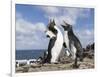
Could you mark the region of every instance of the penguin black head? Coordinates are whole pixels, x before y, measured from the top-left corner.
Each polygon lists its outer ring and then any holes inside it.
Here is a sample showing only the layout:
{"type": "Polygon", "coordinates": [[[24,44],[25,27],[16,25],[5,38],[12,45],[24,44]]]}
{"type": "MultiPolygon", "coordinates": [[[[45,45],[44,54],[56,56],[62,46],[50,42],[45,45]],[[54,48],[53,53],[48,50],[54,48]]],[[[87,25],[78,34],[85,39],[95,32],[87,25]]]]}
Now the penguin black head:
{"type": "Polygon", "coordinates": [[[69,24],[64,21],[63,20],[64,24],[65,25],[61,25],[65,31],[69,31],[72,30],[72,25],[69,24]]]}
{"type": "Polygon", "coordinates": [[[54,28],[55,24],[56,25],[54,20],[52,21],[51,19],[50,22],[48,25],[48,29],[50,29],[54,28]]]}
{"type": "Polygon", "coordinates": [[[57,33],[57,30],[55,28],[56,25],[54,19],[52,22],[50,19],[50,23],[48,25],[46,32],[46,36],[50,38],[55,37],[56,37],[57,33]]]}

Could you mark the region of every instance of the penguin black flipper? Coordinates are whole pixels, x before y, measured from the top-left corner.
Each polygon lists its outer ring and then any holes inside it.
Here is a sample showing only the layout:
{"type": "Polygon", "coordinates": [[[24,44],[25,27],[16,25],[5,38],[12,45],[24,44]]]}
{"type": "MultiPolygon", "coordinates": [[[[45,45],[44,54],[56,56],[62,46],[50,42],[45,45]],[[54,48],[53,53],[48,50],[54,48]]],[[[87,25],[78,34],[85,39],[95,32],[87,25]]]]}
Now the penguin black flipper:
{"type": "Polygon", "coordinates": [[[66,49],[67,48],[66,43],[64,41],[63,45],[66,49]]]}
{"type": "Polygon", "coordinates": [[[56,39],[56,37],[54,37],[50,39],[48,47],[48,53],[47,57],[44,62],[45,63],[50,63],[51,62],[52,54],[51,56],[51,51],[55,43],[56,39]]]}

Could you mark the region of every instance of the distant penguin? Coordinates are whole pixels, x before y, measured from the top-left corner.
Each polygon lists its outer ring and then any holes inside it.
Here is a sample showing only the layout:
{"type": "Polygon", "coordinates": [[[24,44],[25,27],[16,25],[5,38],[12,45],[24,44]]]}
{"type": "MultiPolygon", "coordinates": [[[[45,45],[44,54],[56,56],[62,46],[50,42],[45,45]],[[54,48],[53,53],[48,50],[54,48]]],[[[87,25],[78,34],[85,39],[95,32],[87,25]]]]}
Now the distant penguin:
{"type": "Polygon", "coordinates": [[[49,24],[48,25],[48,29],[47,27],[46,33],[47,37],[51,38],[50,39],[48,47],[48,51],[47,58],[45,60],[46,63],[57,63],[58,62],[58,58],[63,46],[63,35],[60,30],[56,25],[54,19],[52,22],[51,20],[49,24]]]}
{"type": "Polygon", "coordinates": [[[63,27],[64,31],[64,46],[68,48],[69,51],[72,56],[72,57],[75,61],[74,66],[77,67],[77,59],[79,58],[80,61],[84,60],[83,59],[83,49],[81,44],[79,40],[75,35],[72,29],[72,25],[69,24],[64,21],[64,24],[66,25],[60,25],[63,27]]]}

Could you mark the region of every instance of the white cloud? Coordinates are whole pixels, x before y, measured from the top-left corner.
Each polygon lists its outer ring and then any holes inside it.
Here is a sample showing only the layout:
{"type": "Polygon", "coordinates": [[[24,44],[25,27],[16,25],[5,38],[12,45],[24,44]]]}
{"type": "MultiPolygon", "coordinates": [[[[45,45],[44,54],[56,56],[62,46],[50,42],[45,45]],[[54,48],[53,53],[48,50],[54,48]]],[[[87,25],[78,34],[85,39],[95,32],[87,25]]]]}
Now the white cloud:
{"type": "Polygon", "coordinates": [[[37,30],[44,31],[45,31],[46,28],[44,24],[45,23],[39,22],[35,24],[29,22],[21,18],[22,19],[17,19],[16,22],[16,31],[27,32],[32,32],[37,30]]]}
{"type": "Polygon", "coordinates": [[[16,19],[16,49],[46,49],[47,48],[48,40],[47,40],[44,32],[46,28],[45,24],[41,22],[38,22],[34,24],[23,19],[23,18],[20,17],[16,19]]]}

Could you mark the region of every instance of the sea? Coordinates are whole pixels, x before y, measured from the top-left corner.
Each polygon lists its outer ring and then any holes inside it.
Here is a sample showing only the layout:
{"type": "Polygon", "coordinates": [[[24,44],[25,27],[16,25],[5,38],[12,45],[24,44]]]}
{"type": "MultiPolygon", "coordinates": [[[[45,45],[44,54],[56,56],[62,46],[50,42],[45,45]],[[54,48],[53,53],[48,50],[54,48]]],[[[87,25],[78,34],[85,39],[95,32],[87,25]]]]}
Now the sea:
{"type": "Polygon", "coordinates": [[[41,55],[41,58],[46,50],[16,50],[15,54],[16,52],[15,56],[16,55],[15,59],[16,57],[16,60],[21,60],[28,59],[26,60],[33,59],[38,59],[41,55]]]}

